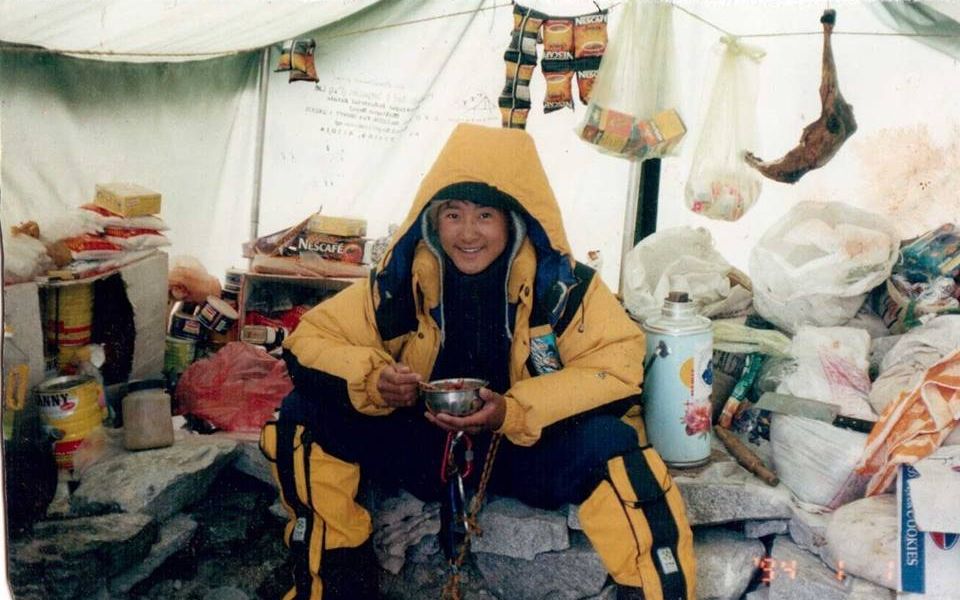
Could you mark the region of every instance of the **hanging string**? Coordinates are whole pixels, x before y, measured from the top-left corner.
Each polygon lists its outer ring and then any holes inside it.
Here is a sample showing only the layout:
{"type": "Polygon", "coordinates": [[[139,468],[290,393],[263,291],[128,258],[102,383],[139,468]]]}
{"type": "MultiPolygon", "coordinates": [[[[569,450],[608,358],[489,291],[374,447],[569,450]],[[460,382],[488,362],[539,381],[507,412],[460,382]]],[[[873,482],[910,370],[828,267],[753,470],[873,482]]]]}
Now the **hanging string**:
{"type": "MultiPolygon", "coordinates": [[[[691,11],[674,3],[675,9],[712,28],[723,35],[736,38],[760,38],[806,36],[822,36],[824,31],[820,30],[791,32],[754,33],[735,34],[691,11]]],[[[929,37],[960,38],[960,34],[940,33],[913,33],[891,32],[839,31],[833,30],[832,35],[866,36],[879,37],[929,37]]]]}
{"type": "MultiPolygon", "coordinates": [[[[82,50],[58,49],[19,44],[0,43],[0,50],[12,52],[25,52],[59,54],[67,54],[75,56],[99,56],[165,58],[193,58],[229,56],[262,50],[263,46],[252,47],[236,50],[226,51],[178,53],[174,52],[141,52],[98,50],[82,50]]],[[[513,6],[514,1],[498,3],[473,9],[459,11],[360,29],[347,31],[322,37],[316,40],[318,44],[330,40],[413,25],[513,6]]],[[[761,38],[803,36],[823,36],[822,30],[811,31],[735,34],[674,2],[674,8],[724,35],[739,38],[761,38]]],[[[946,33],[924,33],[849,31],[833,31],[832,36],[904,37],[933,38],[960,38],[960,34],[946,33]]],[[[608,5],[608,10],[615,8],[623,2],[617,1],[608,5]]]]}

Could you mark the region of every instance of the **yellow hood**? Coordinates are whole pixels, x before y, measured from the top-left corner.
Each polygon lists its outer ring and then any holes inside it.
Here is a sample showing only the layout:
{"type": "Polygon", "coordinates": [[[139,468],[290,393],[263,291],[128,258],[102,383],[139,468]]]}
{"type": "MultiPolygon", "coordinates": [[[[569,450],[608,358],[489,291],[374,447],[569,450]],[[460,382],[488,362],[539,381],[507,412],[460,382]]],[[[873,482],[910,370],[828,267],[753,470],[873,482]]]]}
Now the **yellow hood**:
{"type": "Polygon", "coordinates": [[[514,198],[527,213],[526,217],[538,223],[547,240],[533,239],[535,246],[548,241],[551,249],[573,262],[557,202],[540,160],[532,137],[523,130],[485,127],[471,124],[461,124],[456,127],[430,170],[422,181],[410,210],[381,265],[387,263],[398,242],[412,229],[416,230],[422,211],[438,192],[449,185],[466,182],[484,183],[514,198]]]}

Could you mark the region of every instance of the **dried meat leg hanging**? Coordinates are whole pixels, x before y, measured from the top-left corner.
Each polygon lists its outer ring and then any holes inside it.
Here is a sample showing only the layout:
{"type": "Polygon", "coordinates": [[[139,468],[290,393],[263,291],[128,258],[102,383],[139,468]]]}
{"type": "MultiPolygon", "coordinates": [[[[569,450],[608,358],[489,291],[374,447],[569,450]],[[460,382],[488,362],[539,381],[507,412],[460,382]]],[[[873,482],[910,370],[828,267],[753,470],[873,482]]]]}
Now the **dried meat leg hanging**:
{"type": "Polygon", "coordinates": [[[823,25],[824,35],[822,63],[822,78],[819,90],[823,109],[818,120],[804,128],[799,144],[778,161],[763,161],[750,152],[746,152],[744,160],[768,178],[785,183],[794,183],[809,171],[823,166],[833,157],[846,140],[855,132],[857,127],[852,106],[845,101],[839,89],[835,64],[833,58],[830,37],[834,27],[836,15],[833,9],[824,12],[820,20],[823,25]]]}

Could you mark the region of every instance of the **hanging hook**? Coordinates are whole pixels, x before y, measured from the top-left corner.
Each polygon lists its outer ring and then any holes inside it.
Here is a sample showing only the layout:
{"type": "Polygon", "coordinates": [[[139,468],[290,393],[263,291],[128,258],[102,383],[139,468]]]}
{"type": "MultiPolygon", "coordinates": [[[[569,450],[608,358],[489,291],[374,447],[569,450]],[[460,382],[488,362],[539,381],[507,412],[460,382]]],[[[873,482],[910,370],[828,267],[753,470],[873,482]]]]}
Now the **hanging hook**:
{"type": "Polygon", "coordinates": [[[596,6],[598,14],[603,12],[596,0],[593,0],[593,4],[596,6]]]}

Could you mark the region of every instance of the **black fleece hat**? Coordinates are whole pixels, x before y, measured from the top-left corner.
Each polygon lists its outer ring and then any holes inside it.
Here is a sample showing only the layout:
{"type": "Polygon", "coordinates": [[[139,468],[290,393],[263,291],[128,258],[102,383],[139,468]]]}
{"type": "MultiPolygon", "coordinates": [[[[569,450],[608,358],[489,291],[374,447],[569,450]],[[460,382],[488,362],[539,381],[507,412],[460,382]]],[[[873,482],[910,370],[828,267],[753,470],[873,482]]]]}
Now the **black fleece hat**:
{"type": "Polygon", "coordinates": [[[462,200],[469,201],[475,204],[497,208],[507,212],[520,209],[519,203],[511,196],[487,184],[478,182],[461,182],[444,187],[433,196],[431,203],[448,200],[462,200]]]}

